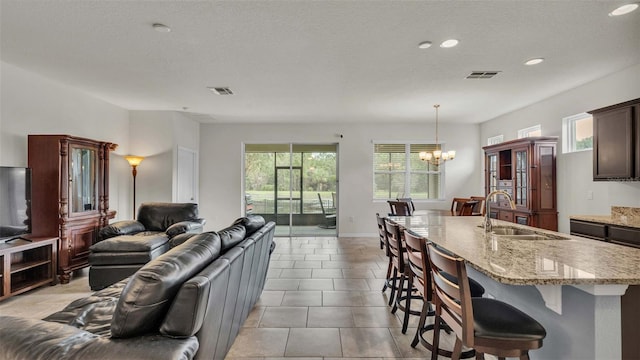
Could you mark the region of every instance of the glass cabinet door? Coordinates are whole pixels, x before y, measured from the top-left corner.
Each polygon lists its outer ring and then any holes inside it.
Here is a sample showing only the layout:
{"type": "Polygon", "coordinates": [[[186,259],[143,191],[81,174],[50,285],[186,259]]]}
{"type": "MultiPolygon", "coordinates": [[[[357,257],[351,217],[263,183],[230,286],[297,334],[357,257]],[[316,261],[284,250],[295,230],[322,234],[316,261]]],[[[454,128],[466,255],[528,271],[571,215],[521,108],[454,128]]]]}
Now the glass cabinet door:
{"type": "Polygon", "coordinates": [[[497,185],[498,181],[497,176],[497,154],[491,154],[487,156],[487,164],[488,174],[487,183],[488,185],[487,194],[493,191],[497,190],[497,185]]]}
{"type": "Polygon", "coordinates": [[[96,166],[97,157],[96,150],[91,148],[77,147],[72,146],[71,151],[69,173],[70,180],[69,187],[70,187],[69,200],[71,213],[75,213],[89,211],[97,210],[97,164],[96,166]]]}
{"type": "Polygon", "coordinates": [[[515,152],[516,161],[515,174],[516,180],[515,187],[515,192],[514,201],[516,205],[527,206],[528,180],[528,169],[527,165],[528,161],[527,156],[527,150],[519,150],[515,152]]]}

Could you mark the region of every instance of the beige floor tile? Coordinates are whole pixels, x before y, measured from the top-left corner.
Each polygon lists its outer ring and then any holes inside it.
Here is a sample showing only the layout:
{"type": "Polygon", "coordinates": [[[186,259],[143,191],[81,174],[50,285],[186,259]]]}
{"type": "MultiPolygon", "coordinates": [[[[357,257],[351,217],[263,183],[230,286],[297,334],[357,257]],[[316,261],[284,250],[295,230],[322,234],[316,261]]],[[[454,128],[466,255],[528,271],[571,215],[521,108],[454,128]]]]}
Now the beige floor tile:
{"type": "Polygon", "coordinates": [[[262,316],[265,310],[265,308],[263,307],[257,306],[252,309],[244,323],[243,322],[242,327],[253,327],[253,328],[257,327],[262,316]]]}
{"type": "Polygon", "coordinates": [[[290,260],[292,261],[274,260],[276,261],[270,261],[269,267],[273,269],[289,269],[293,267],[294,263],[294,261],[290,260]]]}
{"type": "Polygon", "coordinates": [[[340,332],[343,356],[348,357],[401,357],[400,353],[388,328],[341,328],[340,332]]]}
{"type": "Polygon", "coordinates": [[[279,277],[283,279],[310,279],[312,274],[312,269],[280,269],[282,270],[279,277]]]}
{"type": "Polygon", "coordinates": [[[258,301],[256,306],[280,306],[285,293],[285,291],[278,291],[264,290],[261,295],[258,301]]]}
{"type": "Polygon", "coordinates": [[[265,290],[297,290],[299,285],[300,279],[267,279],[265,283],[265,290]]]}
{"type": "Polygon", "coordinates": [[[403,324],[395,315],[390,313],[390,308],[386,307],[354,307],[352,310],[356,327],[378,327],[382,328],[399,327],[403,324]]]}
{"type": "Polygon", "coordinates": [[[280,329],[268,328],[264,329],[258,328],[242,328],[226,357],[265,357],[263,356],[279,357],[284,356],[289,332],[289,329],[280,329]]]}
{"type": "Polygon", "coordinates": [[[267,278],[279,278],[281,273],[283,269],[278,269],[280,268],[275,269],[270,267],[267,273],[267,278]]]}
{"type": "Polygon", "coordinates": [[[334,284],[335,290],[371,290],[366,280],[364,279],[334,279],[334,284]]]}
{"type": "Polygon", "coordinates": [[[315,261],[330,260],[330,255],[328,254],[308,254],[310,255],[305,255],[305,259],[303,260],[310,261],[315,261]]]}
{"type": "Polygon", "coordinates": [[[340,341],[340,333],[338,328],[298,328],[296,329],[290,329],[289,338],[285,352],[285,357],[294,356],[302,357],[313,356],[342,356],[342,351],[340,341]]]}
{"type": "Polygon", "coordinates": [[[357,291],[323,291],[323,306],[337,307],[352,306],[362,306],[364,305],[362,296],[361,292],[357,291]]]}
{"type": "Polygon", "coordinates": [[[322,262],[319,260],[311,261],[304,260],[300,261],[296,261],[294,266],[292,267],[299,269],[305,268],[304,269],[322,268],[322,262]]]}
{"type": "Polygon", "coordinates": [[[261,328],[281,328],[302,327],[306,327],[308,307],[267,307],[260,321],[259,326],[261,328]]]}
{"type": "Polygon", "coordinates": [[[321,291],[286,291],[283,300],[281,304],[283,306],[322,306],[322,295],[321,291]]]}
{"type": "Polygon", "coordinates": [[[353,278],[366,279],[371,278],[371,279],[375,278],[374,274],[371,269],[342,269],[343,278],[347,279],[349,278],[353,278]]]}
{"type": "Polygon", "coordinates": [[[311,328],[332,328],[351,327],[355,327],[355,323],[352,314],[351,307],[309,307],[307,326],[311,328]]]}
{"type": "Polygon", "coordinates": [[[305,260],[306,255],[302,254],[297,255],[285,254],[280,254],[278,259],[276,260],[283,260],[292,261],[301,260],[305,260]]]}
{"type": "Polygon", "coordinates": [[[340,269],[312,269],[312,278],[323,278],[328,279],[341,278],[343,277],[342,270],[340,269]]]}
{"type": "Polygon", "coordinates": [[[300,279],[299,290],[334,290],[334,286],[333,279],[300,279]]]}

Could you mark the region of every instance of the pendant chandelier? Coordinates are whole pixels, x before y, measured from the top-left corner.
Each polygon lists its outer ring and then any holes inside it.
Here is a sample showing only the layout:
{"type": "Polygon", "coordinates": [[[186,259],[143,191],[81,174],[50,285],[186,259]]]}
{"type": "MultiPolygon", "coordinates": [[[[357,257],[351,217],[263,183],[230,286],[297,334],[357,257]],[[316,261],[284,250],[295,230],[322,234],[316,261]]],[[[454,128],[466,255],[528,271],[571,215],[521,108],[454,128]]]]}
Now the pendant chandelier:
{"type": "Polygon", "coordinates": [[[420,160],[427,162],[433,165],[439,165],[449,160],[454,160],[456,153],[453,149],[447,152],[443,152],[439,143],[438,142],[438,112],[440,105],[435,103],[434,107],[436,112],[435,142],[436,149],[432,152],[423,151],[419,153],[420,160]]]}

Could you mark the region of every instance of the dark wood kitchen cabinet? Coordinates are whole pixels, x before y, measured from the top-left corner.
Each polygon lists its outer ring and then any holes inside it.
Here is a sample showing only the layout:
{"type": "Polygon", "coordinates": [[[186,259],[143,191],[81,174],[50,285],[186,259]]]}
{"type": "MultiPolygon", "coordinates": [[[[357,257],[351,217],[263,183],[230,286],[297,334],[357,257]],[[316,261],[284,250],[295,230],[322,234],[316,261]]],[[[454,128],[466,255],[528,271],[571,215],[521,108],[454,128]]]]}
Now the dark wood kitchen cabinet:
{"type": "Polygon", "coordinates": [[[485,154],[485,195],[495,190],[503,190],[510,194],[515,204],[516,209],[512,209],[506,197],[498,194],[489,200],[490,216],[501,220],[557,231],[556,166],[556,151],[557,137],[530,137],[483,147],[485,154]]]}
{"type": "Polygon", "coordinates": [[[37,236],[46,236],[59,238],[58,260],[58,273],[61,283],[68,283],[72,271],[88,266],[89,247],[96,242],[99,229],[107,225],[109,220],[115,217],[115,211],[109,210],[109,154],[118,145],[111,143],[64,135],[28,135],[28,162],[32,172],[32,235],[37,236]]]}
{"type": "Polygon", "coordinates": [[[590,111],[593,116],[594,141],[593,146],[593,179],[598,181],[613,180],[640,180],[640,98],[630,101],[590,111]]]}

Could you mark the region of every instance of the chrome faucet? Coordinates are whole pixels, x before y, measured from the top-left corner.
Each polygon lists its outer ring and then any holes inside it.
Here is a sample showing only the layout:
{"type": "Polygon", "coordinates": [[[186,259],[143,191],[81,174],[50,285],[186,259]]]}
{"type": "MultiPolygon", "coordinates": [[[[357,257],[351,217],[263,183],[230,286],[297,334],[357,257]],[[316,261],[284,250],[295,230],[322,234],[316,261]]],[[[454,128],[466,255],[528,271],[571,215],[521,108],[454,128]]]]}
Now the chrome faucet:
{"type": "Polygon", "coordinates": [[[510,194],[504,190],[494,190],[487,195],[485,199],[485,213],[484,228],[485,232],[492,232],[492,222],[491,224],[489,201],[491,197],[498,194],[503,195],[508,199],[511,209],[516,209],[515,204],[510,194]]]}

